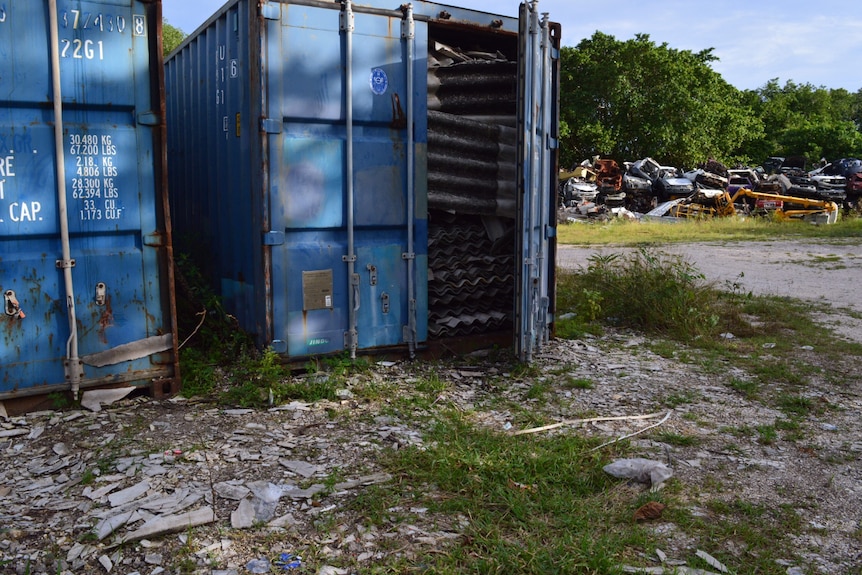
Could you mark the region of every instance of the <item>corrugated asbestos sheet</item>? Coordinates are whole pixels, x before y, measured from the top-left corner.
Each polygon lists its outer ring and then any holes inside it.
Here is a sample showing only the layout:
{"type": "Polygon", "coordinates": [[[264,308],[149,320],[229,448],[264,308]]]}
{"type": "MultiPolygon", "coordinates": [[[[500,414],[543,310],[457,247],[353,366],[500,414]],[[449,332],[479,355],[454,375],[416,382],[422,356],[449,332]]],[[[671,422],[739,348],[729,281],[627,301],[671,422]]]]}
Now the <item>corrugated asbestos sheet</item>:
{"type": "Polygon", "coordinates": [[[428,143],[429,277],[428,281],[429,337],[438,338],[485,333],[512,328],[514,295],[514,239],[516,160],[516,132],[514,128],[516,108],[516,64],[499,58],[474,60],[460,53],[453,65],[430,67],[428,77],[428,143]]]}

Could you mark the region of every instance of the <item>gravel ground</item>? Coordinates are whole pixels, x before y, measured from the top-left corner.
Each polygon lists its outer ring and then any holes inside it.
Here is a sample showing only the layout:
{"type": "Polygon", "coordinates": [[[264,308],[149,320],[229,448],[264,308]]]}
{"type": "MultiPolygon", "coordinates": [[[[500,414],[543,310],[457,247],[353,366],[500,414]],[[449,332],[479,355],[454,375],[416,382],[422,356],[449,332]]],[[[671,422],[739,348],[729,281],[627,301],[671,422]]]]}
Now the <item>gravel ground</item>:
{"type": "MultiPolygon", "coordinates": [[[[96,412],[68,409],[0,419],[0,573],[39,575],[120,574],[154,575],[184,571],[209,575],[249,574],[249,563],[289,552],[303,554],[303,573],[362,573],[396,557],[415,564],[459,541],[468,529],[465,518],[442,517],[423,508],[402,509],[402,520],[374,525],[346,504],[369,486],[410,479],[389,477],[379,464],[379,452],[422,443],[426,413],[417,419],[392,417],[387,397],[363,399],[361,389],[377,382],[389,386],[389,398],[417,392],[415,365],[386,363],[347,381],[338,401],[288,405],[266,410],[229,410],[205,400],[127,398],[96,412]],[[151,534],[146,526],[167,523],[172,516],[181,528],[151,534]],[[330,491],[319,491],[333,472],[346,480],[330,491]],[[182,528],[187,517],[202,518],[199,528],[182,528]],[[268,502],[266,517],[257,516],[261,502],[268,502]]],[[[586,413],[619,417],[672,411],[660,430],[698,439],[690,446],[668,445],[649,433],[633,438],[631,456],[672,462],[677,501],[694,515],[722,519],[715,501],[743,502],[759,509],[791,509],[803,520],[793,536],[796,555],[776,558],[773,572],[794,575],[858,575],[862,566],[862,373],[857,358],[845,358],[810,376],[804,388],[788,390],[826,408],[811,413],[800,423],[802,439],[761,442],[752,430],[783,420],[787,415],[757,398],[748,397],[729,384],[753,377],[728,361],[715,370],[651,353],[646,337],[610,329],[600,338],[552,341],[536,359],[540,380],[550,388],[544,402],[530,398],[534,380],[510,378],[507,365],[485,358],[434,364],[444,389],[433,406],[470,412],[476,423],[503,432],[518,425],[506,402],[534,409],[550,422],[581,418],[586,413]],[[572,389],[566,378],[585,378],[595,383],[591,389],[572,389]]],[[[743,290],[817,299],[827,295],[834,308],[823,319],[858,339],[861,331],[847,310],[862,313],[853,289],[862,277],[858,246],[807,242],[684,245],[666,251],[682,254],[712,280],[738,282],[743,290]]],[[[733,574],[751,551],[733,540],[698,541],[682,526],[661,518],[649,524],[663,542],[662,553],[675,560],[689,558],[699,549],[722,559],[733,574]]],[[[556,428],[550,434],[582,434],[605,442],[633,432],[654,421],[604,421],[556,428]]],[[[560,246],[559,265],[582,266],[591,253],[622,251],[618,248],[584,249],[560,246]]],[[[621,485],[617,494],[635,500],[643,487],[621,485]]],[[[819,364],[816,350],[800,350],[813,365],[819,364]]]]}

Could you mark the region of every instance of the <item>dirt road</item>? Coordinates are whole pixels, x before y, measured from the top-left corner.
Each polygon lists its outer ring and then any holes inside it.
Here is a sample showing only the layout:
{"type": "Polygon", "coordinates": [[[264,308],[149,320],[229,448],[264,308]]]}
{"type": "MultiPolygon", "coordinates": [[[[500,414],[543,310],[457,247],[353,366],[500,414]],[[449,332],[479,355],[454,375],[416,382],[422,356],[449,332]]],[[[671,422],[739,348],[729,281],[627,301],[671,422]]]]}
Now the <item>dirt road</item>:
{"type": "MultiPolygon", "coordinates": [[[[821,314],[820,318],[831,325],[844,336],[862,342],[862,321],[847,314],[846,309],[862,315],[862,239],[824,241],[783,239],[763,242],[728,242],[666,245],[658,249],[663,253],[679,255],[703,273],[707,280],[716,282],[718,286],[758,295],[778,295],[830,303],[836,310],[835,314],[821,314]]],[[[588,265],[588,258],[595,254],[629,253],[637,249],[610,246],[586,248],[561,244],[558,249],[558,266],[569,269],[588,265]]]]}

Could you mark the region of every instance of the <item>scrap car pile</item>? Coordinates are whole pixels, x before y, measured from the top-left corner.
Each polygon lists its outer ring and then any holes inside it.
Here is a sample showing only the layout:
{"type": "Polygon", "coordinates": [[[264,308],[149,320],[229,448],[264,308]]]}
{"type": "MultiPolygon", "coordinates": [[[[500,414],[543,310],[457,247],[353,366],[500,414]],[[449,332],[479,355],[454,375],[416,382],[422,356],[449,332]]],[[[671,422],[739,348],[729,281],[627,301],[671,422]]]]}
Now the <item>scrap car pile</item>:
{"type": "Polygon", "coordinates": [[[561,173],[559,183],[560,223],[621,217],[630,219],[653,218],[699,218],[744,215],[768,216],[780,219],[800,219],[816,223],[835,223],[839,209],[862,211],[862,159],[844,158],[831,163],[822,162],[816,170],[806,171],[804,159],[771,157],[761,167],[729,169],[718,161],[710,160],[692,170],[684,171],[676,167],[663,165],[649,157],[620,165],[613,159],[601,159],[597,156],[561,173]]]}

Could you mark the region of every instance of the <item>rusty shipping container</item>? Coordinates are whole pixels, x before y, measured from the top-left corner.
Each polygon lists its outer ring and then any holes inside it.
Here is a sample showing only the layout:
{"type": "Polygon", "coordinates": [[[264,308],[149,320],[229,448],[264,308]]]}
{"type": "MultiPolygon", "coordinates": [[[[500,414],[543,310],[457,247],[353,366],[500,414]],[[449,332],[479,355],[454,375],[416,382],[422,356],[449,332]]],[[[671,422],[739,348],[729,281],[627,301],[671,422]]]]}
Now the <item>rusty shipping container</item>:
{"type": "Polygon", "coordinates": [[[166,59],[166,94],[172,211],[177,252],[189,253],[223,299],[224,306],[258,342],[291,360],[324,354],[400,349],[413,354],[438,342],[451,346],[458,342],[491,344],[501,334],[525,361],[548,339],[553,326],[558,102],[559,27],[537,11],[537,3],[521,4],[519,17],[508,17],[429,2],[414,3],[234,0],[227,3],[166,59]]]}
{"type": "Polygon", "coordinates": [[[161,56],[161,3],[157,0],[8,0],[0,3],[0,292],[4,301],[0,321],[0,400],[8,403],[56,392],[78,392],[93,387],[121,386],[145,388],[156,395],[174,392],[178,386],[165,163],[163,60],[161,56]]]}

